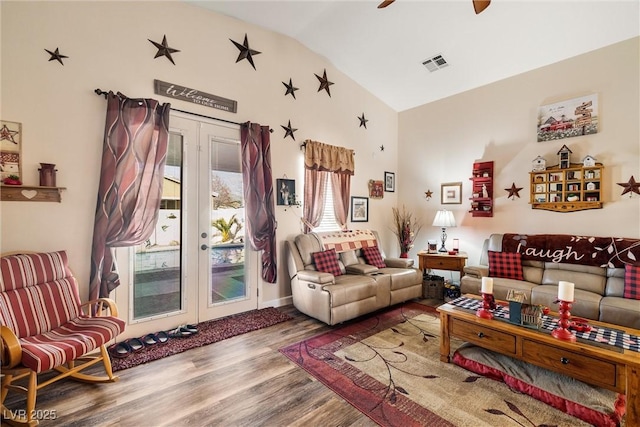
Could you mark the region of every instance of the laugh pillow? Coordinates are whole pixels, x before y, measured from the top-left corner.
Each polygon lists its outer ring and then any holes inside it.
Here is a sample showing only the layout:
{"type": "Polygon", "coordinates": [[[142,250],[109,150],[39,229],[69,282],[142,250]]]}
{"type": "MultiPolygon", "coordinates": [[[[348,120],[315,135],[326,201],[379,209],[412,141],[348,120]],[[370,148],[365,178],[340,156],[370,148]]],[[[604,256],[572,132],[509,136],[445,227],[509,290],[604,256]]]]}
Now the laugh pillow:
{"type": "Polygon", "coordinates": [[[524,280],[520,254],[518,253],[488,251],[489,265],[489,277],[506,278],[518,280],[524,280]]]}

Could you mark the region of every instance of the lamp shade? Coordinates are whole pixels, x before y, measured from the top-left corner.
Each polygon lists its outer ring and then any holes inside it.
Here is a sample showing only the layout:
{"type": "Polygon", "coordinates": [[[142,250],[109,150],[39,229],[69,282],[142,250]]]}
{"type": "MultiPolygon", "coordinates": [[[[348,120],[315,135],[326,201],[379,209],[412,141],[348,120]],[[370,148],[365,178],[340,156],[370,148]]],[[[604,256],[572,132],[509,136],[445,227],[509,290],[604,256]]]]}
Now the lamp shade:
{"type": "Polygon", "coordinates": [[[455,227],[456,225],[454,216],[452,212],[453,211],[441,210],[436,213],[436,215],[432,225],[440,227],[455,227]]]}

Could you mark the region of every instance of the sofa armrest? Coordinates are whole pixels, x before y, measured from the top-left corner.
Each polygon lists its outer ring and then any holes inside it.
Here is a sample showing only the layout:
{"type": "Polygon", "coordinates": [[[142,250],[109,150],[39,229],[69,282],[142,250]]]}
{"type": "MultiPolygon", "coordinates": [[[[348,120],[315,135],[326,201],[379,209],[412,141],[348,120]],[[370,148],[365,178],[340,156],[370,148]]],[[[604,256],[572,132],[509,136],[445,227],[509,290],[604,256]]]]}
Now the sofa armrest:
{"type": "Polygon", "coordinates": [[[334,276],[329,273],[312,270],[301,270],[297,272],[298,279],[310,282],[321,284],[334,283],[334,276]]]}
{"type": "Polygon", "coordinates": [[[488,275],[488,270],[489,270],[488,266],[478,265],[474,266],[465,266],[463,270],[465,274],[466,275],[479,279],[483,277],[487,277],[488,275]]]}
{"type": "Polygon", "coordinates": [[[378,271],[378,268],[372,265],[366,264],[353,264],[346,267],[346,270],[348,274],[356,274],[361,275],[373,273],[378,271]]]}
{"type": "Polygon", "coordinates": [[[386,258],[384,261],[387,267],[396,268],[409,268],[413,267],[414,263],[414,259],[404,258],[386,258]]]}

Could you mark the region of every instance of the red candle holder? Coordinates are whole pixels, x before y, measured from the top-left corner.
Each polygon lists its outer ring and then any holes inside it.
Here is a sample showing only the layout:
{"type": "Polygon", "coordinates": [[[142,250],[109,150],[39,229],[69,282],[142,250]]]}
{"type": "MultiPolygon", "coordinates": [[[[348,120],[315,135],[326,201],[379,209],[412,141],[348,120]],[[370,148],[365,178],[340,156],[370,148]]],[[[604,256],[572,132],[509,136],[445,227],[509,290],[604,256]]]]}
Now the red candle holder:
{"type": "Polygon", "coordinates": [[[575,342],[576,340],[576,336],[570,332],[569,327],[571,322],[570,321],[571,316],[570,309],[572,305],[572,302],[566,301],[559,301],[559,314],[560,318],[558,327],[552,331],[551,335],[555,338],[561,340],[575,342]]]}
{"type": "Polygon", "coordinates": [[[493,315],[491,311],[491,304],[493,300],[493,294],[486,293],[482,293],[483,301],[483,307],[476,311],[476,316],[486,319],[493,319],[493,315]]]}

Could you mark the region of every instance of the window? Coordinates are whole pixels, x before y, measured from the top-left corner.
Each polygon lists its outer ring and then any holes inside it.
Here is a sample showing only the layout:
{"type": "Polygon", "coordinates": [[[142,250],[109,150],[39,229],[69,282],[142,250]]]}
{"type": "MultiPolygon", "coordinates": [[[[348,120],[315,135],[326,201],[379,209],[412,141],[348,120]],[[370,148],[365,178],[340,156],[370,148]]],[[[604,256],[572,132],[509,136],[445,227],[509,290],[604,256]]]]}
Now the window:
{"type": "Polygon", "coordinates": [[[313,229],[313,232],[339,231],[341,228],[337,222],[335,217],[334,208],[332,187],[329,181],[326,186],[325,193],[325,204],[322,218],[321,222],[319,226],[313,229]]]}

